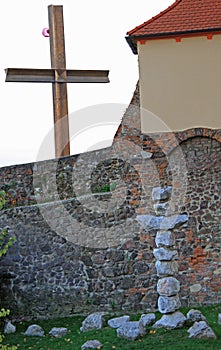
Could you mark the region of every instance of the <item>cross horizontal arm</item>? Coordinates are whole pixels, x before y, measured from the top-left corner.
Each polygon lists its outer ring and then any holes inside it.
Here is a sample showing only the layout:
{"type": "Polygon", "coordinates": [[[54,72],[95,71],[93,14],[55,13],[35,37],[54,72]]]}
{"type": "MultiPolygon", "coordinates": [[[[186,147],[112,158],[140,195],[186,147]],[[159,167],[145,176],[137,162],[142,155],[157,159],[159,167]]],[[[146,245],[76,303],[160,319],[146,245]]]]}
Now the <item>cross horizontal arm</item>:
{"type": "Polygon", "coordinates": [[[108,75],[110,71],[106,70],[77,70],[55,69],[46,69],[12,68],[5,69],[6,75],[6,82],[28,82],[57,83],[55,82],[62,83],[108,83],[109,81],[108,75]],[[66,72],[66,78],[64,78],[65,74],[62,73],[66,72]]]}

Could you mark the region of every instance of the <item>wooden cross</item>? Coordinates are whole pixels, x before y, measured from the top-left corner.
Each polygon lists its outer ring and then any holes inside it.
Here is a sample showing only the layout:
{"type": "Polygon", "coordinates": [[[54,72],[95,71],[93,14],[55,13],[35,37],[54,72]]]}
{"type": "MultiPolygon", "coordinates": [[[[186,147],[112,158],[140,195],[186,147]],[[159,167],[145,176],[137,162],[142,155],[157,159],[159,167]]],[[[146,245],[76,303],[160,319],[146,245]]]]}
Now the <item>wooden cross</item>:
{"type": "Polygon", "coordinates": [[[51,63],[51,69],[30,69],[8,68],[6,70],[6,82],[31,82],[52,83],[53,99],[54,122],[55,154],[56,158],[70,155],[70,146],[69,129],[68,112],[67,83],[105,83],[109,82],[108,75],[110,71],[102,70],[67,70],[66,66],[64,32],[63,13],[63,6],[57,6],[52,5],[48,6],[49,28],[51,63]]]}

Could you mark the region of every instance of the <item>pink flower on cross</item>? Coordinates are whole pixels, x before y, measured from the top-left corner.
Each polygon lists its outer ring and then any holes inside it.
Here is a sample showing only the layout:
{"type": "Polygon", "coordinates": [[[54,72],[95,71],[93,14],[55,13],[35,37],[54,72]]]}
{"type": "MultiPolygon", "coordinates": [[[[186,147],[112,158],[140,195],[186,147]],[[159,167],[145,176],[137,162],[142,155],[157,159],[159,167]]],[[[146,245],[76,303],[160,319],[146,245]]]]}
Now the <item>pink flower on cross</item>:
{"type": "Polygon", "coordinates": [[[49,29],[50,28],[43,28],[42,33],[43,36],[45,37],[49,37],[50,36],[49,29]]]}

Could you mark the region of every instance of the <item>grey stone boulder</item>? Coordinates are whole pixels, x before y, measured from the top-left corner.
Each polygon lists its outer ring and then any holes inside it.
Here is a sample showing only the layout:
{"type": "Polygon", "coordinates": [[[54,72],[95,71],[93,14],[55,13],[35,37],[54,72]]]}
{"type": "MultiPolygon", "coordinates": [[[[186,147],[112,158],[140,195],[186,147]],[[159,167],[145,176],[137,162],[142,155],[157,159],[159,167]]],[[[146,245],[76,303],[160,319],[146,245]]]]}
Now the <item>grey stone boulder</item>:
{"type": "Polygon", "coordinates": [[[51,329],[49,333],[49,335],[50,335],[57,338],[60,337],[61,337],[67,334],[68,330],[68,329],[63,327],[59,328],[55,327],[51,329]]]}
{"type": "Polygon", "coordinates": [[[147,231],[154,229],[157,230],[171,230],[180,226],[184,224],[188,221],[188,215],[184,214],[180,214],[178,215],[174,215],[166,217],[162,216],[142,215],[137,215],[136,219],[144,228],[147,231]]]}
{"type": "Polygon", "coordinates": [[[109,320],[108,319],[108,323],[109,327],[114,328],[118,328],[122,326],[127,322],[130,321],[130,316],[126,315],[125,316],[113,318],[109,320]]]}
{"type": "Polygon", "coordinates": [[[169,203],[156,203],[155,205],[154,203],[154,208],[156,215],[165,215],[169,208],[169,203]]]}
{"type": "Polygon", "coordinates": [[[158,187],[153,188],[152,193],[152,198],[154,202],[167,201],[170,199],[172,192],[172,186],[169,186],[164,188],[158,187]]]}
{"type": "Polygon", "coordinates": [[[160,313],[165,314],[174,312],[180,308],[181,307],[181,303],[178,295],[169,297],[165,296],[160,296],[158,299],[158,306],[160,313]]]}
{"type": "Polygon", "coordinates": [[[157,291],[159,295],[164,296],[173,296],[180,292],[180,283],[176,278],[172,277],[165,277],[160,279],[159,280],[157,284],[157,291]]]}
{"type": "Polygon", "coordinates": [[[195,322],[192,327],[188,330],[189,336],[189,338],[210,338],[217,339],[217,337],[216,335],[210,326],[204,321],[199,321],[201,322],[195,322]]]}
{"type": "Polygon", "coordinates": [[[178,265],[176,261],[157,261],[155,265],[156,266],[157,274],[160,277],[173,276],[177,274],[178,272],[178,265]]]}
{"type": "Polygon", "coordinates": [[[145,159],[149,159],[154,155],[150,152],[146,152],[148,151],[141,150],[141,154],[140,152],[142,158],[145,159]]]}
{"type": "Polygon", "coordinates": [[[162,328],[171,329],[182,328],[184,325],[186,321],[186,318],[181,312],[177,311],[175,312],[167,315],[163,315],[161,319],[156,322],[153,326],[154,329],[162,328]]]}
{"type": "Polygon", "coordinates": [[[143,336],[146,334],[146,330],[142,323],[138,321],[128,321],[130,322],[126,322],[124,325],[117,329],[117,336],[128,340],[135,340],[142,336],[143,336]]]}
{"type": "Polygon", "coordinates": [[[191,322],[193,322],[206,321],[206,320],[205,316],[198,310],[192,309],[187,313],[187,320],[191,322]]]}
{"type": "Polygon", "coordinates": [[[221,325],[221,312],[218,316],[218,324],[221,325]]]}
{"type": "Polygon", "coordinates": [[[178,254],[177,250],[172,250],[162,247],[161,247],[153,250],[153,253],[156,259],[160,261],[170,261],[178,258],[178,254]]]}
{"type": "Polygon", "coordinates": [[[173,232],[171,231],[158,231],[156,237],[156,243],[157,247],[161,247],[165,246],[167,247],[171,247],[175,245],[175,236],[173,232]]]}
{"type": "Polygon", "coordinates": [[[11,334],[16,332],[16,326],[15,326],[9,321],[8,320],[5,324],[4,329],[4,334],[11,334]]]}
{"type": "Polygon", "coordinates": [[[103,313],[97,312],[92,314],[91,314],[88,316],[86,318],[82,323],[82,328],[81,326],[80,331],[84,332],[92,330],[95,330],[102,329],[103,326],[105,321],[103,317],[103,313]]]}
{"type": "Polygon", "coordinates": [[[147,314],[142,314],[140,320],[139,319],[140,324],[144,327],[148,327],[146,326],[153,324],[155,321],[156,317],[154,313],[151,313],[147,314]]]}
{"type": "Polygon", "coordinates": [[[137,214],[136,219],[139,223],[146,231],[153,229],[160,229],[160,225],[163,219],[163,218],[161,215],[160,217],[149,215],[138,215],[137,214]]]}
{"type": "Polygon", "coordinates": [[[180,214],[178,215],[174,215],[167,217],[163,217],[162,221],[160,225],[159,229],[164,230],[171,230],[175,228],[177,228],[187,223],[188,219],[188,215],[186,214],[180,214]]]}
{"type": "Polygon", "coordinates": [[[191,293],[197,293],[202,289],[202,285],[199,283],[195,283],[197,284],[190,285],[189,289],[191,293]]]}
{"type": "Polygon", "coordinates": [[[40,337],[44,336],[44,331],[39,325],[33,324],[34,325],[30,325],[27,329],[24,334],[27,336],[36,336],[40,337]]]}
{"type": "Polygon", "coordinates": [[[81,350],[92,349],[100,349],[104,346],[103,345],[100,341],[96,340],[88,340],[88,341],[84,343],[81,347],[81,350]]]}

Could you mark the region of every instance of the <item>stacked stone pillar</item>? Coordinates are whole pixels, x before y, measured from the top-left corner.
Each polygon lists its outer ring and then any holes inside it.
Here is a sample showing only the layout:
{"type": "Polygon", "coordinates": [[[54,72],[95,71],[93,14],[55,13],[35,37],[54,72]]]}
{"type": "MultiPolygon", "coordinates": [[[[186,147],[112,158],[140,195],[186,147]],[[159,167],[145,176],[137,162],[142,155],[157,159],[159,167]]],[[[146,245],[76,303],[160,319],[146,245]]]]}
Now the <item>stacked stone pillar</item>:
{"type": "Polygon", "coordinates": [[[188,215],[184,213],[182,214],[171,214],[170,207],[170,203],[172,191],[172,187],[162,188],[158,187],[153,189],[152,194],[152,198],[156,215],[138,215],[137,218],[138,222],[144,227],[146,231],[155,230],[157,231],[156,238],[156,244],[157,248],[154,249],[154,255],[156,259],[156,268],[159,279],[157,286],[157,290],[159,295],[158,302],[158,309],[164,316],[152,326],[155,328],[177,328],[182,327],[186,319],[181,312],[177,311],[180,307],[181,303],[179,298],[180,284],[176,277],[178,273],[178,252],[175,247],[175,240],[174,229],[186,224],[188,220],[188,215]]]}
{"type": "Polygon", "coordinates": [[[178,273],[178,266],[177,262],[178,258],[178,253],[175,247],[175,238],[170,219],[174,220],[174,216],[167,216],[167,212],[169,208],[169,202],[172,190],[171,186],[164,189],[160,188],[154,188],[152,194],[152,198],[154,202],[154,208],[157,216],[166,218],[162,220],[156,235],[156,249],[154,249],[154,255],[156,259],[156,267],[159,280],[157,286],[157,291],[159,295],[158,302],[158,309],[163,314],[169,314],[173,313],[180,308],[181,304],[179,299],[180,283],[176,277],[178,273]],[[166,224],[170,223],[170,225],[166,224]]]}

